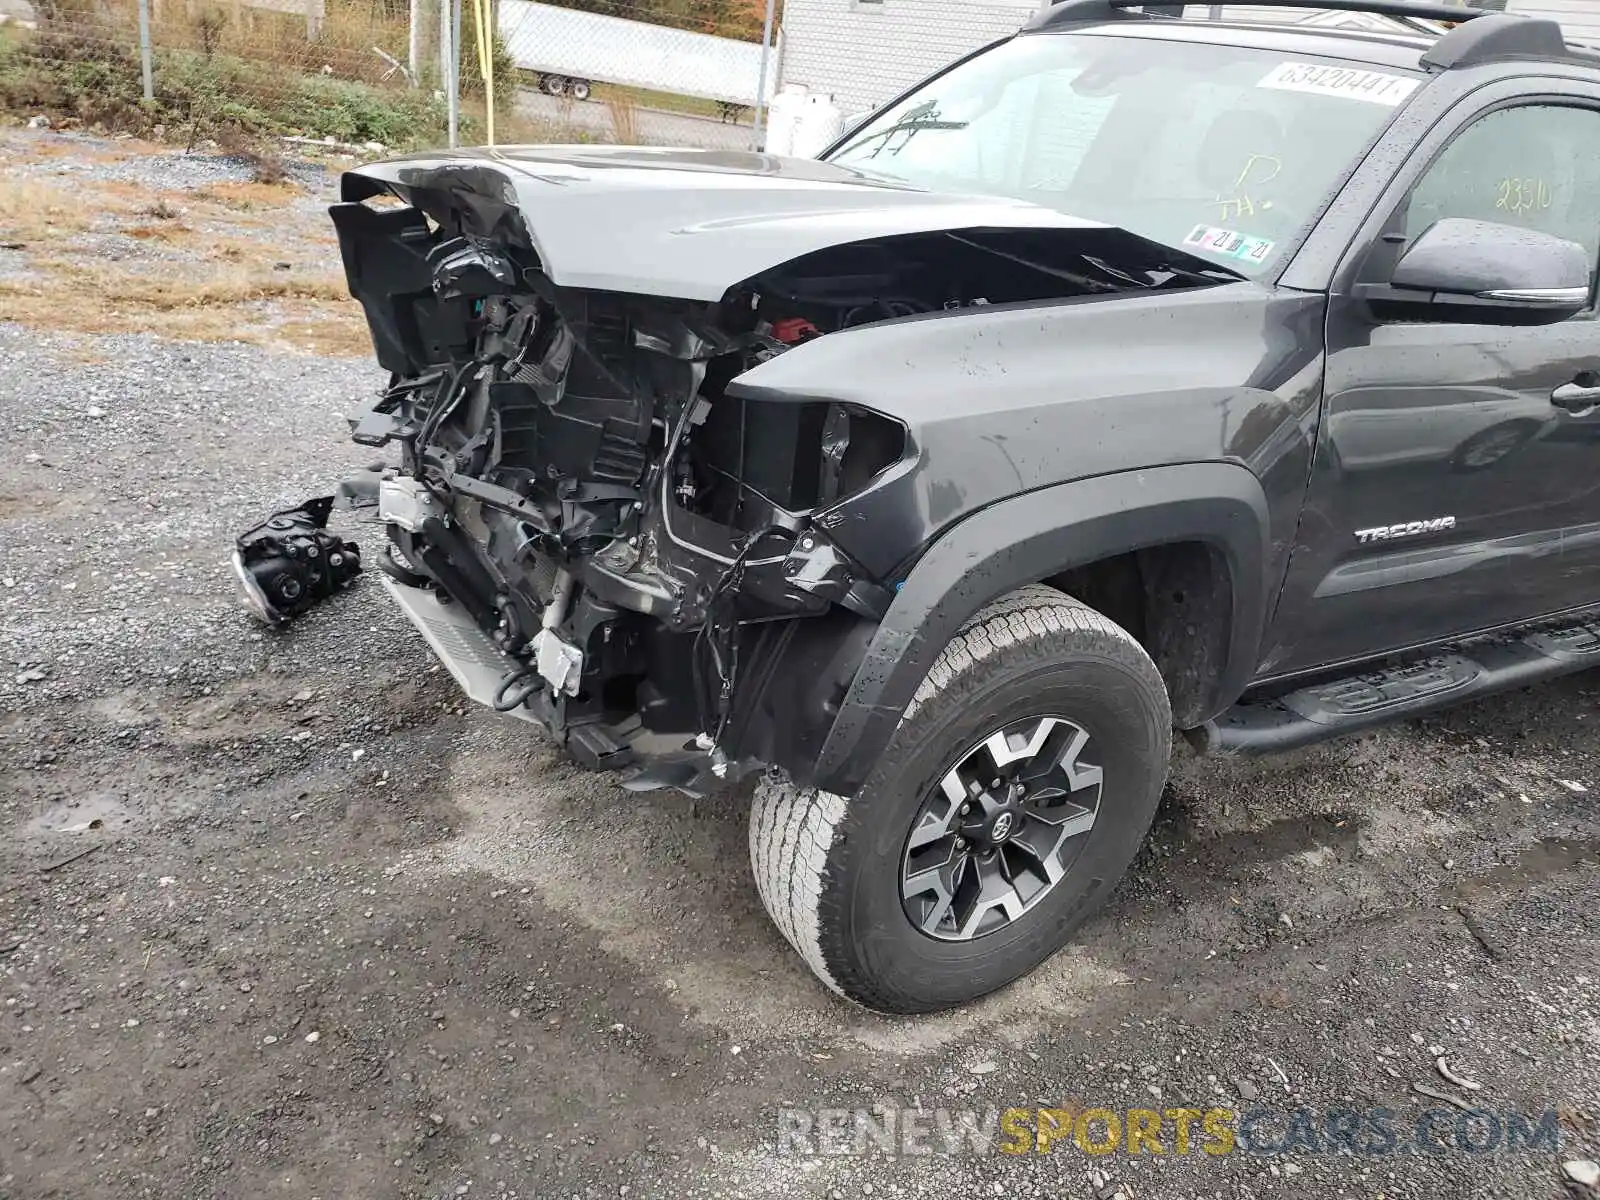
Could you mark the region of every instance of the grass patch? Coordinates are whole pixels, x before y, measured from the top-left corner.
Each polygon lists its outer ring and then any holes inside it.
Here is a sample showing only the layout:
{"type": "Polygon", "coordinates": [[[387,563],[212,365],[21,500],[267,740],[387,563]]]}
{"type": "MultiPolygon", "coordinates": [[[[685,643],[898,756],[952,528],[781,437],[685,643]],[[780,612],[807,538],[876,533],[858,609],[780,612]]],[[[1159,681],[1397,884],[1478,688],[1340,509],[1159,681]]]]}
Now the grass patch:
{"type": "MultiPolygon", "coordinates": [[[[328,0],[317,40],[309,42],[303,17],[233,7],[227,0],[191,0],[187,3],[162,4],[152,29],[152,42],[161,49],[191,51],[273,65],[278,71],[317,75],[325,66],[338,78],[374,84],[398,82],[389,64],[373,51],[374,46],[403,61],[408,41],[406,5],[385,0],[328,0]]],[[[133,14],[125,11],[120,14],[125,20],[133,14]]]]}
{"type": "MultiPolygon", "coordinates": [[[[0,277],[0,294],[25,301],[31,298],[77,310],[92,331],[127,330],[124,316],[208,311],[212,317],[217,309],[279,299],[349,302],[344,276],[333,272],[277,271],[269,267],[215,264],[211,269],[190,276],[127,271],[111,266],[64,259],[43,259],[32,264],[45,279],[11,280],[0,277]],[[93,304],[74,305],[63,302],[93,297],[93,304]]],[[[49,310],[61,317],[59,307],[49,310]]]]}
{"type": "Polygon", "coordinates": [[[298,193],[296,188],[286,183],[224,182],[205,186],[191,193],[193,200],[212,203],[235,212],[251,212],[280,207],[292,201],[298,193]]]}
{"type": "Polygon", "coordinates": [[[167,278],[145,273],[131,273],[112,268],[57,263],[48,265],[82,275],[85,284],[113,307],[119,305],[145,312],[168,313],[233,306],[277,299],[294,299],[342,302],[349,299],[345,280],[341,273],[280,271],[256,266],[229,266],[196,278],[167,278]]]}
{"type": "Polygon", "coordinates": [[[624,99],[640,107],[722,120],[749,125],[752,119],[753,109],[741,106],[731,106],[727,112],[718,101],[621,85],[597,84],[594,89],[594,99],[609,103],[614,99],[624,99]]]}
{"type": "Polygon", "coordinates": [[[128,227],[120,231],[136,240],[166,243],[180,243],[186,238],[192,235],[192,231],[186,226],[174,222],[156,225],[137,225],[128,227]]]}
{"type": "MultiPolygon", "coordinates": [[[[0,276],[0,311],[10,320],[56,330],[90,334],[138,331],[181,340],[234,341],[327,354],[369,356],[372,350],[359,307],[349,296],[343,273],[335,269],[292,267],[283,258],[285,207],[297,194],[294,187],[253,183],[221,184],[188,193],[152,193],[124,182],[84,181],[71,191],[12,172],[0,173],[0,242],[19,243],[26,252],[27,274],[0,276]],[[96,258],[95,237],[117,233],[163,249],[170,257],[158,265],[126,266],[96,258]],[[281,235],[260,240],[234,235],[266,223],[281,235]]],[[[326,263],[338,261],[331,245],[326,263]]]]}
{"type": "Polygon", "coordinates": [[[6,173],[0,175],[0,241],[29,245],[63,235],[86,231],[91,225],[90,213],[79,197],[55,185],[6,173]]]}
{"type": "Polygon", "coordinates": [[[367,327],[357,314],[352,318],[353,303],[336,307],[315,305],[302,306],[303,318],[283,321],[278,328],[278,343],[309,353],[339,357],[371,358],[373,347],[367,327]]]}
{"type": "Polygon", "coordinates": [[[34,262],[35,276],[17,279],[0,276],[0,300],[8,319],[52,329],[90,334],[127,332],[131,329],[172,339],[202,341],[236,341],[354,355],[370,354],[371,347],[357,307],[349,298],[342,275],[329,272],[281,272],[267,268],[218,264],[194,275],[166,276],[65,259],[47,259],[34,262]],[[259,308],[270,302],[284,302],[282,321],[266,320],[259,308]],[[303,343],[294,336],[294,330],[317,332],[303,343]]]}

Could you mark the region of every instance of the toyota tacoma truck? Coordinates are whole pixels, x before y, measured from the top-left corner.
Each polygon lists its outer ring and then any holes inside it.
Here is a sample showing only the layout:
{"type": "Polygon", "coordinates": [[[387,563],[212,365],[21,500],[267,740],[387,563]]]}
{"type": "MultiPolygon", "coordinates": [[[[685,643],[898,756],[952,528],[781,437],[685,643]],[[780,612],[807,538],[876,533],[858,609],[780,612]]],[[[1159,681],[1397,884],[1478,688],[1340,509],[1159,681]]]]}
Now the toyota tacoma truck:
{"type": "Polygon", "coordinates": [[[1593,305],[1600,224],[1600,58],[1544,19],[1378,0],[1322,1],[1394,20],[1385,28],[1190,19],[1113,0],[1067,0],[893,101],[814,160],[676,149],[522,146],[401,157],[349,170],[331,217],[388,386],[352,427],[356,443],[391,448],[378,490],[381,581],[470,698],[549,732],[574,759],[635,789],[703,790],[755,776],[748,840],[757,889],[777,927],[826,986],[879,1012],[922,1013],[960,1005],[1020,977],[1063,946],[1129,867],[1157,811],[1176,731],[1203,754],[1277,752],[1600,664],[1600,325],[1593,305]]]}

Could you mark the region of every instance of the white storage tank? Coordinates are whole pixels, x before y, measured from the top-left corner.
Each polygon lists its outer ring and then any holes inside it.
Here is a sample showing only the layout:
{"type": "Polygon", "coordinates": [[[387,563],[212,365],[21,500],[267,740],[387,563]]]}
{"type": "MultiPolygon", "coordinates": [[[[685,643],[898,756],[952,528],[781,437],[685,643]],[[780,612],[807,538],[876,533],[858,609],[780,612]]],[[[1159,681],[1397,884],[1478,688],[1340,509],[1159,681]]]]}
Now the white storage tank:
{"type": "Polygon", "coordinates": [[[794,139],[807,98],[806,89],[801,85],[789,84],[782,87],[772,101],[767,112],[764,142],[764,148],[767,153],[784,156],[793,154],[794,139]]]}
{"type": "Polygon", "coordinates": [[[831,95],[811,93],[806,96],[794,132],[790,152],[794,157],[813,158],[841,136],[844,126],[844,114],[831,95]]]}

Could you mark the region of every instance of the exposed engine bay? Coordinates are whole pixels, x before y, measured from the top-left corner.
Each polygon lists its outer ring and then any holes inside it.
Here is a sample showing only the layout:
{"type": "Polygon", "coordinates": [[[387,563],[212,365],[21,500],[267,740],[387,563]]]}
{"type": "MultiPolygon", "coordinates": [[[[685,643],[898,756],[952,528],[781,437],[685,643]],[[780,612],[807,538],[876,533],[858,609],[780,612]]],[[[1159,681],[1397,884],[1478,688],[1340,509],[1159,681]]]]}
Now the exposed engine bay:
{"type": "Polygon", "coordinates": [[[917,450],[907,425],[886,414],[822,399],[737,397],[728,385],[757,366],[810,341],[869,325],[1022,303],[1215,281],[1173,268],[1121,230],[1095,229],[1093,239],[1030,228],[919,232],[823,248],[759,273],[708,302],[555,285],[515,209],[482,188],[380,187],[371,179],[347,175],[346,200],[332,209],[353,294],[362,302],[390,386],[352,433],[363,446],[398,446],[401,460],[379,482],[378,508],[392,544],[372,558],[404,598],[420,588],[490,638],[506,661],[488,702],[547,726],[590,766],[629,767],[642,735],[666,739],[638,786],[692,786],[697,770],[805,757],[836,711],[866,642],[894,596],[894,578],[871,576],[829,537],[859,497],[913,465],[917,450]],[[1085,246],[1120,248],[1115,264],[1085,246]],[[388,207],[361,202],[387,191],[388,207]]]}

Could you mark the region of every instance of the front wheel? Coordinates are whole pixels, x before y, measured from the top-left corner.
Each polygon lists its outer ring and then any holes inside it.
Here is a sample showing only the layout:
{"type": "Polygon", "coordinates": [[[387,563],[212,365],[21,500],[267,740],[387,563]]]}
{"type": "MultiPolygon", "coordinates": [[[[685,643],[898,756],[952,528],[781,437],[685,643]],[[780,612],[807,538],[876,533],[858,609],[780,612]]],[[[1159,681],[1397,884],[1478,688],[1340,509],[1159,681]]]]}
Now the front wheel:
{"type": "Polygon", "coordinates": [[[867,1007],[890,1013],[925,1013],[961,1005],[1016,980],[1061,948],[1124,874],[1150,826],[1166,776],[1171,744],[1171,711],[1162,676],[1134,638],[1103,615],[1054,589],[1035,584],[1004,598],[976,615],[942,651],[861,793],[850,798],[798,786],[772,775],[759,786],[751,814],[750,849],[759,893],[779,929],[825,985],[867,1007]]]}

